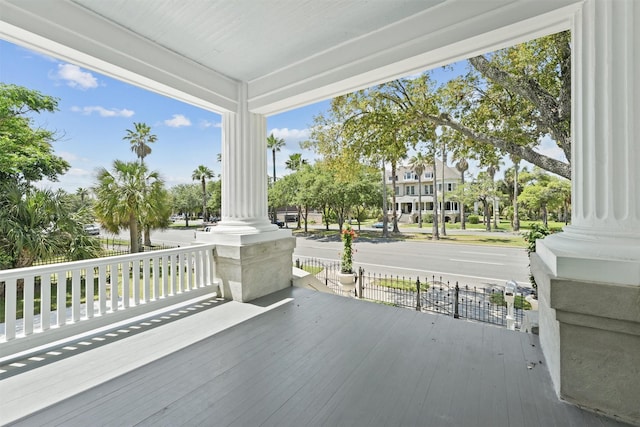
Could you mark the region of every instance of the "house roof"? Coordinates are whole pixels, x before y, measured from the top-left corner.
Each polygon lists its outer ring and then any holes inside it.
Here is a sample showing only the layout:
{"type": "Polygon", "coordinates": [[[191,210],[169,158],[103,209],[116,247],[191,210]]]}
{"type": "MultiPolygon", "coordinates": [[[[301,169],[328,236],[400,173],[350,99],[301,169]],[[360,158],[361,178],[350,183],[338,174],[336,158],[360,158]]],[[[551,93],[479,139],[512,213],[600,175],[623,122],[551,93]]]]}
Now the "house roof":
{"type": "Polygon", "coordinates": [[[166,0],[53,0],[45,1],[0,0],[0,37],[189,103],[217,112],[236,111],[246,100],[252,112],[269,115],[402,76],[438,66],[539,36],[569,28],[572,14],[581,2],[577,0],[498,0],[473,2],[456,0],[407,0],[389,1],[341,0],[329,1],[307,0],[207,0],[179,2],[166,0]]]}

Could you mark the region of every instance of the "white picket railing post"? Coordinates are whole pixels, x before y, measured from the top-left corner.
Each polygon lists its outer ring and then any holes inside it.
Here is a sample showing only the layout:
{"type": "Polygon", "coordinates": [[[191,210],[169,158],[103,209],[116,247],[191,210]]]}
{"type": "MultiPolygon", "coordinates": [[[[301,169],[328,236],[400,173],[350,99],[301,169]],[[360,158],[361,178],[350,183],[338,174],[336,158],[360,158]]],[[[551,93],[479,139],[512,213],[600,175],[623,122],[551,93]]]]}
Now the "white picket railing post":
{"type": "Polygon", "coordinates": [[[80,319],[81,315],[81,273],[80,269],[75,268],[72,272],[72,321],[77,323],[80,319]]]}
{"type": "Polygon", "coordinates": [[[5,281],[5,336],[7,340],[14,339],[16,335],[15,327],[16,325],[16,315],[17,293],[17,280],[14,278],[5,281]]]}
{"type": "Polygon", "coordinates": [[[25,335],[30,335],[33,333],[34,305],[34,276],[29,276],[24,278],[23,289],[23,294],[24,300],[23,307],[23,311],[24,331],[25,335]]]}
{"type": "Polygon", "coordinates": [[[41,327],[43,331],[50,329],[51,311],[51,273],[45,273],[39,276],[41,284],[40,288],[41,304],[41,327]]]}

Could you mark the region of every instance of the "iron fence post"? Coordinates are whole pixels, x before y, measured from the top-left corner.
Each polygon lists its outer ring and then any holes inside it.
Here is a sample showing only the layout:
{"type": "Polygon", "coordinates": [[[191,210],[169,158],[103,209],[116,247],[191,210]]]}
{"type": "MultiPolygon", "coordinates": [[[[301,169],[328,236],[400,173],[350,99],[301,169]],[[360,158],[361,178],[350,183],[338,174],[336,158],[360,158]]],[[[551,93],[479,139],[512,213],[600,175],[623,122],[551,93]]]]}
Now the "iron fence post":
{"type": "Polygon", "coordinates": [[[459,289],[458,282],[456,282],[455,291],[454,313],[454,318],[457,319],[459,318],[459,289]]]}
{"type": "Polygon", "coordinates": [[[357,297],[359,298],[363,298],[363,294],[364,286],[363,282],[364,270],[362,267],[359,267],[358,274],[358,278],[357,280],[358,284],[358,288],[357,297]]]}
{"type": "Polygon", "coordinates": [[[417,277],[416,282],[416,287],[417,291],[416,298],[416,311],[421,311],[421,307],[420,288],[420,282],[419,277],[417,277]]]}
{"type": "Polygon", "coordinates": [[[300,268],[300,259],[298,259],[300,258],[296,259],[296,268],[300,268]]]}

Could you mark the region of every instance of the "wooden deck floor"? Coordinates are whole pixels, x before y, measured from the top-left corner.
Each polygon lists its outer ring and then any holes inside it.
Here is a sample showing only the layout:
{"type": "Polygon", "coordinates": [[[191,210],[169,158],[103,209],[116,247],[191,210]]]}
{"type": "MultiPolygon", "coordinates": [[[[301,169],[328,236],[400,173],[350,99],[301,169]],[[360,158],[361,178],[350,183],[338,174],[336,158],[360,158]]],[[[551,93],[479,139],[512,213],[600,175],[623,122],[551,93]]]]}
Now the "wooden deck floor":
{"type": "MultiPolygon", "coordinates": [[[[291,288],[255,303],[267,305],[279,299],[293,297],[290,301],[216,334],[20,420],[14,425],[113,426],[175,426],[179,425],[236,426],[295,426],[316,425],[339,426],[607,426],[624,425],[559,401],[554,394],[537,337],[482,324],[478,324],[299,289],[291,288]]],[[[42,386],[45,391],[47,378],[42,378],[42,386]]]]}

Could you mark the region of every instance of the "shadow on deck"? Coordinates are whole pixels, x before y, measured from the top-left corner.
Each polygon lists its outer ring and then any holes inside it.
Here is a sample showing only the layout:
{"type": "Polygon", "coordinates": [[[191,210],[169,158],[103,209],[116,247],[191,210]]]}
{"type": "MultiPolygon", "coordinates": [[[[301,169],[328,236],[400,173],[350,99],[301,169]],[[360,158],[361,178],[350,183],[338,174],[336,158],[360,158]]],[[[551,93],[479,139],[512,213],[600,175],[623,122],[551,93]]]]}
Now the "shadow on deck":
{"type": "Polygon", "coordinates": [[[40,394],[56,394],[56,389],[73,388],[78,381],[85,385],[67,393],[72,396],[23,418],[14,425],[192,425],[285,426],[317,425],[400,426],[606,426],[625,425],[559,401],[554,393],[537,337],[483,324],[470,323],[443,316],[424,314],[292,287],[249,304],[228,303],[189,317],[178,321],[66,359],[68,365],[53,363],[0,382],[0,394],[16,396],[14,404],[20,404],[20,383],[39,382],[40,394]],[[191,335],[192,345],[181,341],[180,334],[191,335]],[[233,312],[236,320],[219,320],[233,312]],[[136,366],[121,367],[133,359],[136,366]],[[115,361],[119,369],[108,367],[115,361]],[[174,347],[160,350],[162,345],[174,347]]]}

